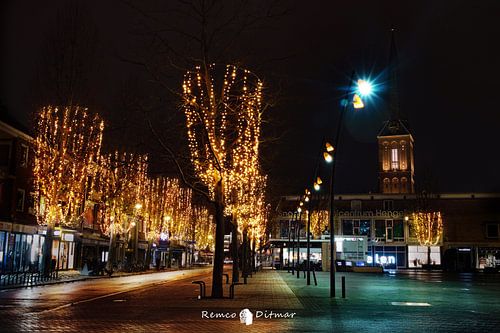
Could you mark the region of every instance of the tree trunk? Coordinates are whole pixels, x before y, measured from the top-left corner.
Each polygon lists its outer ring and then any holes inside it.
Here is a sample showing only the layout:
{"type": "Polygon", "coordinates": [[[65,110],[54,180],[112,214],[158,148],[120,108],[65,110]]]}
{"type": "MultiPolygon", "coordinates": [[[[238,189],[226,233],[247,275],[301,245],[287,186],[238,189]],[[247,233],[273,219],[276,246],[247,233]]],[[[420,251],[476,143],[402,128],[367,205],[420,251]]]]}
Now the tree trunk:
{"type": "Polygon", "coordinates": [[[145,270],[149,270],[152,258],[152,254],[151,256],[152,250],[152,243],[154,243],[150,240],[148,240],[148,246],[146,254],[146,260],[145,258],[144,268],[145,270]]]}
{"type": "Polygon", "coordinates": [[[214,259],[212,279],[212,298],[223,298],[223,286],[224,250],[224,222],[224,212],[222,192],[222,185],[219,180],[216,190],[215,213],[216,232],[215,239],[215,246],[214,259]]]}
{"type": "Polygon", "coordinates": [[[239,282],[239,265],[238,244],[238,232],[237,228],[236,221],[233,221],[233,229],[232,244],[233,270],[232,278],[232,282],[235,283],[239,282]]]}
{"type": "Polygon", "coordinates": [[[247,231],[245,228],[243,231],[242,251],[242,271],[245,285],[247,283],[248,271],[248,238],[247,231]]]}
{"type": "Polygon", "coordinates": [[[427,261],[428,269],[432,268],[430,267],[431,263],[431,248],[432,247],[428,246],[427,257],[427,261]]]}
{"type": "Polygon", "coordinates": [[[252,268],[253,272],[256,272],[256,241],[254,237],[252,244],[252,268]]]}
{"type": "Polygon", "coordinates": [[[108,260],[106,266],[107,271],[112,271],[114,266],[116,262],[115,253],[115,244],[116,236],[114,232],[114,227],[115,226],[111,225],[110,236],[108,252],[108,260]]]}
{"type": "Polygon", "coordinates": [[[44,277],[49,277],[52,271],[52,251],[53,235],[53,231],[54,229],[52,225],[48,224],[43,248],[42,273],[44,277]]]}

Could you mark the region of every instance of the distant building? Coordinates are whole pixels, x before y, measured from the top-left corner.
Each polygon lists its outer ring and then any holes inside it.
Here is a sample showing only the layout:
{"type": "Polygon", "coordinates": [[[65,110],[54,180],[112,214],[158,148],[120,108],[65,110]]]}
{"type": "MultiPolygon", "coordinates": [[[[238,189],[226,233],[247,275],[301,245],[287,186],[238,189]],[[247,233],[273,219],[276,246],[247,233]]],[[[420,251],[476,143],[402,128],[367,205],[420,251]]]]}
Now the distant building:
{"type": "Polygon", "coordinates": [[[20,129],[16,124],[0,121],[0,271],[21,271],[38,268],[44,236],[40,234],[34,213],[33,191],[33,174],[32,169],[34,157],[32,146],[32,137],[24,130],[20,129]]]}
{"type": "MultiPolygon", "coordinates": [[[[500,194],[488,194],[445,193],[435,195],[428,199],[429,207],[443,214],[443,233],[441,241],[431,248],[431,263],[427,262],[427,247],[419,244],[413,226],[412,214],[418,199],[416,194],[359,194],[339,195],[335,197],[336,209],[335,223],[337,260],[348,266],[382,266],[386,268],[420,268],[423,264],[438,265],[445,269],[456,271],[467,271],[500,267],[500,238],[499,234],[500,216],[500,194]]],[[[271,236],[271,249],[274,259],[274,265],[280,267],[288,267],[288,253],[295,247],[295,263],[299,256],[299,262],[306,260],[306,232],[307,215],[302,215],[300,221],[300,253],[297,249],[297,242],[288,242],[288,234],[290,229],[294,238],[298,215],[295,210],[299,200],[299,196],[288,196],[282,198],[271,236]]],[[[312,238],[312,261],[321,265],[322,269],[329,270],[329,234],[327,230],[312,238]]],[[[326,209],[327,198],[322,198],[312,202],[326,209]]],[[[327,226],[327,218],[323,223],[327,226]]]]}
{"type": "MultiPolygon", "coordinates": [[[[442,213],[443,224],[442,235],[430,249],[430,260],[427,246],[422,246],[418,241],[413,215],[421,206],[423,193],[416,193],[414,177],[414,139],[407,121],[402,118],[399,111],[396,68],[396,47],[392,37],[389,65],[389,89],[388,104],[390,115],[377,136],[379,163],[379,193],[335,195],[335,239],[337,264],[345,266],[382,266],[386,268],[419,268],[423,265],[432,265],[455,271],[469,271],[477,269],[500,269],[500,193],[449,193],[427,194],[425,200],[428,210],[442,213]]],[[[296,196],[286,196],[281,199],[271,232],[269,253],[271,257],[270,264],[276,267],[285,267],[306,260],[306,240],[307,210],[310,203],[312,211],[322,211],[322,222],[311,241],[311,261],[319,268],[329,271],[329,259],[328,196],[317,197],[313,194],[310,202],[304,205],[300,215],[297,211],[300,198],[296,196]],[[300,241],[294,240],[299,233],[300,241]]]]}

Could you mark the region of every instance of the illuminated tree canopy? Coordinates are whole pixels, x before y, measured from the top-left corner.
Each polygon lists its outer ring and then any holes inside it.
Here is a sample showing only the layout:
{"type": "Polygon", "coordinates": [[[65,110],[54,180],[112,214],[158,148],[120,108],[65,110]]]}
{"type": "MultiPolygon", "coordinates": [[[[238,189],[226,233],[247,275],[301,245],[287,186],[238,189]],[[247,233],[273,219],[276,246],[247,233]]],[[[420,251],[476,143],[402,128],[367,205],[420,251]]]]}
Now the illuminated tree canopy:
{"type": "Polygon", "coordinates": [[[259,162],[259,152],[262,98],[262,82],[249,71],[229,64],[222,71],[220,66],[212,64],[205,69],[199,66],[192,72],[186,73],[183,85],[183,98],[190,152],[193,166],[198,176],[208,188],[211,197],[215,199],[215,190],[218,182],[222,182],[224,211],[226,215],[233,215],[240,229],[257,226],[264,220],[266,176],[261,173],[259,162]]]}
{"type": "Polygon", "coordinates": [[[145,181],[147,178],[147,157],[143,155],[116,152],[113,154],[109,154],[101,156],[99,166],[99,170],[94,181],[95,191],[100,198],[99,201],[101,205],[102,219],[100,224],[102,232],[109,236],[112,228],[114,233],[123,233],[126,229],[130,227],[130,216],[134,215],[135,205],[140,204],[144,198],[145,186],[145,181]]]}
{"type": "Polygon", "coordinates": [[[440,212],[417,212],[413,214],[413,226],[416,233],[417,239],[421,246],[433,246],[438,244],[441,240],[442,235],[443,231],[443,224],[442,217],[440,212]]]}
{"type": "Polygon", "coordinates": [[[35,200],[41,204],[35,205],[37,220],[39,224],[72,226],[77,223],[88,191],[88,178],[94,176],[97,171],[96,166],[100,153],[104,123],[97,115],[93,115],[85,108],[76,106],[60,107],[47,106],[38,111],[36,121],[35,156],[34,176],[35,184],[35,200]]]}

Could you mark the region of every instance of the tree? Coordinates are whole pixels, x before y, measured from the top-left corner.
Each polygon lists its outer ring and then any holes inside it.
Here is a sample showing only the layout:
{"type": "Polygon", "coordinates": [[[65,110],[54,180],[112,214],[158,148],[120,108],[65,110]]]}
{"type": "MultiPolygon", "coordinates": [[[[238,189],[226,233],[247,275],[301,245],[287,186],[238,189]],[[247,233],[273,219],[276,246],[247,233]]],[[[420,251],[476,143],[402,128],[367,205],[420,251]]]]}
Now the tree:
{"type": "Polygon", "coordinates": [[[53,230],[55,226],[74,226],[78,225],[85,199],[91,189],[88,185],[88,179],[94,177],[97,170],[96,166],[100,153],[104,123],[97,115],[93,115],[85,108],[76,106],[66,107],[57,107],[47,106],[39,110],[36,117],[35,158],[34,174],[36,213],[38,224],[47,226],[47,231],[44,248],[43,271],[45,275],[49,274],[51,258],[53,230]]]}
{"type": "Polygon", "coordinates": [[[326,210],[313,210],[311,213],[310,224],[311,222],[311,233],[317,237],[322,235],[323,232],[328,228],[329,222],[329,212],[326,210]]]}
{"type": "Polygon", "coordinates": [[[186,117],[186,126],[192,165],[198,178],[207,191],[198,187],[197,191],[203,194],[214,204],[216,229],[212,297],[222,297],[222,280],[224,253],[224,221],[225,209],[238,202],[238,195],[243,193],[243,187],[251,187],[252,182],[259,182],[259,178],[250,178],[258,173],[253,161],[258,161],[258,142],[260,119],[262,82],[248,71],[231,65],[221,67],[214,65],[205,66],[199,65],[194,70],[186,73],[183,84],[183,106],[186,117]]]}
{"type": "MultiPolygon", "coordinates": [[[[226,2],[213,0],[199,0],[191,2],[183,1],[162,2],[162,9],[154,8],[155,2],[146,10],[146,5],[139,7],[130,2],[126,3],[143,16],[144,35],[149,36],[147,43],[149,52],[147,61],[123,59],[145,68],[162,90],[170,92],[176,101],[181,101],[181,108],[187,119],[188,146],[190,165],[186,165],[182,149],[176,150],[170,142],[178,142],[178,131],[158,131],[147,116],[148,125],[164,151],[173,162],[184,184],[203,196],[214,205],[216,230],[212,297],[222,297],[224,216],[231,213],[236,187],[247,186],[244,182],[238,184],[238,173],[230,171],[237,166],[241,166],[247,155],[252,157],[251,165],[256,165],[253,161],[258,159],[258,146],[250,143],[260,131],[260,118],[263,109],[261,97],[262,83],[250,72],[232,65],[215,65],[215,63],[234,64],[235,54],[244,48],[234,47],[244,34],[256,28],[268,19],[283,14],[275,2],[264,1],[257,3],[245,1],[226,2]],[[172,84],[179,71],[186,72],[182,93],[172,84]],[[166,132],[177,135],[173,140],[165,139],[166,132]],[[255,126],[257,118],[259,126],[255,126]]],[[[250,173],[245,167],[245,180],[250,173]]],[[[252,48],[247,45],[244,52],[252,48]]],[[[237,58],[244,58],[240,53],[237,58]]]]}
{"type": "Polygon", "coordinates": [[[110,271],[117,262],[116,251],[116,238],[124,235],[127,230],[131,228],[132,220],[132,216],[137,213],[136,205],[142,205],[142,201],[144,200],[145,182],[147,174],[147,157],[144,155],[125,153],[116,152],[112,154],[102,155],[99,160],[99,169],[93,183],[99,201],[102,220],[100,224],[101,232],[110,237],[109,248],[109,253],[107,267],[110,271]]]}
{"type": "Polygon", "coordinates": [[[421,246],[427,246],[428,250],[427,255],[427,264],[430,265],[431,263],[431,246],[434,246],[440,243],[441,241],[443,230],[443,224],[442,217],[440,212],[420,211],[413,213],[413,225],[418,241],[421,246]]]}

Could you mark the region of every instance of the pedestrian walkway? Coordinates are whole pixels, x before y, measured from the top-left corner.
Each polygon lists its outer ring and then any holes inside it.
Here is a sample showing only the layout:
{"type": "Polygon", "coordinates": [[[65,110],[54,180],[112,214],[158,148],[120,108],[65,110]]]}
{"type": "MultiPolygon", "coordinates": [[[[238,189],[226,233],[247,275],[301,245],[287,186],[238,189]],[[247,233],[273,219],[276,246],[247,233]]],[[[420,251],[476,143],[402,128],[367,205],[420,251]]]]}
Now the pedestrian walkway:
{"type": "Polygon", "coordinates": [[[290,332],[380,332],[384,331],[401,332],[478,332],[497,331],[500,324],[500,304],[496,301],[500,295],[500,280],[489,279],[487,283],[480,277],[480,283],[467,279],[463,281],[443,274],[439,278],[435,273],[431,273],[428,278],[423,278],[421,273],[416,280],[404,274],[336,273],[336,298],[329,298],[329,272],[317,272],[318,286],[307,286],[303,278],[298,279],[285,271],[279,271],[279,276],[284,280],[305,309],[291,327],[290,332]],[[346,285],[346,299],[341,298],[341,276],[345,277],[346,285]]]}
{"type": "MultiPolygon", "coordinates": [[[[57,272],[57,278],[54,273],[51,279],[37,281],[36,283],[31,284],[27,282],[22,283],[22,279],[19,279],[19,283],[15,283],[16,281],[12,279],[13,283],[3,283],[3,279],[7,279],[7,275],[0,275],[0,289],[12,289],[56,284],[75,282],[90,280],[95,279],[108,278],[112,278],[144,274],[150,274],[160,272],[173,271],[178,269],[171,269],[167,268],[159,271],[155,270],[149,270],[138,272],[123,272],[119,271],[115,272],[110,276],[106,275],[83,275],[80,271],[76,270],[72,270],[60,271],[57,272]]],[[[17,274],[22,276],[22,273],[17,274]]]]}
{"type": "MultiPolygon", "coordinates": [[[[98,331],[113,332],[274,332],[380,332],[384,331],[403,332],[475,332],[496,331],[500,324],[500,305],[497,301],[500,294],[500,281],[496,279],[482,279],[477,284],[473,277],[464,280],[432,274],[432,278],[424,279],[420,274],[418,279],[409,278],[407,274],[383,274],[337,273],[337,298],[329,298],[329,272],[317,272],[318,286],[307,286],[302,274],[298,277],[285,271],[263,270],[248,278],[248,284],[236,286],[234,299],[198,299],[199,287],[191,282],[199,279],[207,283],[207,296],[211,290],[211,271],[207,269],[172,273],[153,275],[77,283],[70,286],[54,286],[30,290],[10,291],[21,294],[17,300],[5,294],[6,302],[0,304],[0,318],[10,318],[8,324],[2,327],[2,331],[40,331],[63,332],[98,331]],[[17,311],[15,305],[33,307],[34,300],[45,303],[52,301],[54,305],[48,310],[17,311]],[[253,316],[252,326],[240,323],[239,316],[242,309],[249,309],[253,316]],[[343,275],[346,279],[346,299],[341,299],[340,282],[343,275]],[[63,295],[65,291],[80,295],[78,301],[71,301],[63,295]],[[156,279],[146,283],[146,279],[156,279]]],[[[224,284],[225,297],[229,296],[229,284],[224,284]]]]}

